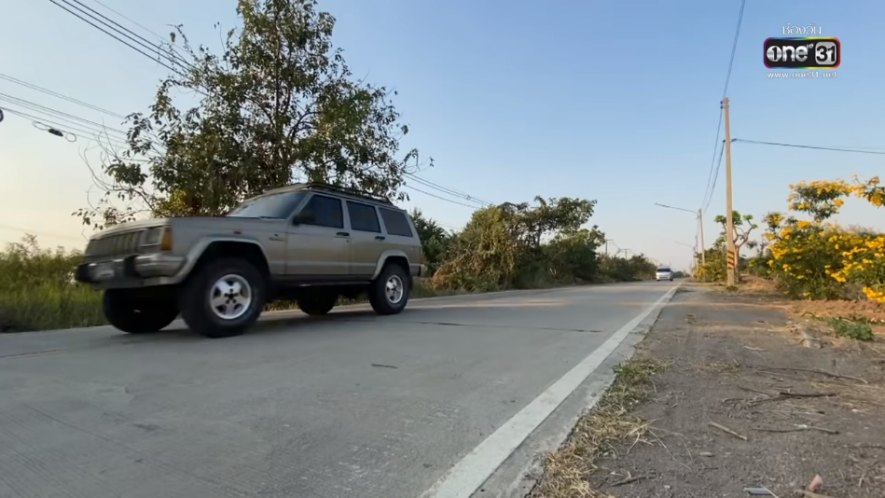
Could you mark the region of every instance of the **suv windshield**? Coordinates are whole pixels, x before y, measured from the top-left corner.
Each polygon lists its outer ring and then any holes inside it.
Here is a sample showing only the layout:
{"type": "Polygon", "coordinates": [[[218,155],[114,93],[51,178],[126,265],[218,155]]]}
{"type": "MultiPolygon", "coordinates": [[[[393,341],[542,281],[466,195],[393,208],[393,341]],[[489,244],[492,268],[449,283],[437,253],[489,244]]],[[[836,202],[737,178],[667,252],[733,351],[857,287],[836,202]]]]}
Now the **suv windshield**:
{"type": "Polygon", "coordinates": [[[666,267],[662,267],[657,269],[657,272],[669,272],[671,271],[670,268],[666,267]]]}
{"type": "Polygon", "coordinates": [[[289,216],[304,196],[304,192],[286,192],[282,193],[261,196],[248,200],[226,215],[232,217],[267,218],[285,218],[289,216]]]}

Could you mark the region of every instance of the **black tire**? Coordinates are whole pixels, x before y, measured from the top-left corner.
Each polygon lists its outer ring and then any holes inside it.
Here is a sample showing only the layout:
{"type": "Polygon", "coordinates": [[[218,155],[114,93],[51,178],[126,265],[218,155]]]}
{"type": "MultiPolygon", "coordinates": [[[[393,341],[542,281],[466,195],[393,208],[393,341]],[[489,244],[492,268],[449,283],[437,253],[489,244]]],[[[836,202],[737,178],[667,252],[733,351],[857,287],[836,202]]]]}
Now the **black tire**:
{"type": "Polygon", "coordinates": [[[182,288],[179,297],[181,315],[191,330],[211,338],[229,337],[241,334],[249,328],[260,316],[266,300],[266,279],[256,267],[246,260],[233,258],[223,258],[206,263],[196,271],[182,288]],[[232,290],[227,294],[220,292],[218,285],[227,285],[231,290],[234,284],[246,292],[238,294],[232,290]],[[214,306],[212,302],[213,298],[221,300],[221,304],[214,306]],[[230,314],[226,319],[223,314],[230,314]]]}
{"type": "Polygon", "coordinates": [[[150,296],[133,289],[109,289],[104,291],[102,303],[104,314],[110,324],[121,331],[134,334],[139,334],[156,332],[168,326],[179,314],[173,294],[169,299],[162,296],[150,296]]]}
{"type": "Polygon", "coordinates": [[[336,293],[321,290],[313,291],[309,290],[310,294],[298,298],[297,303],[300,310],[309,315],[316,316],[325,315],[335,307],[338,297],[336,293]]]}
{"type": "Polygon", "coordinates": [[[405,307],[409,298],[411,289],[411,280],[407,272],[401,265],[388,263],[384,268],[376,279],[372,283],[369,289],[369,300],[372,307],[375,312],[381,315],[385,315],[396,314],[402,311],[405,307]],[[393,302],[387,291],[387,284],[393,279],[397,279],[402,286],[402,292],[400,300],[393,302]]]}

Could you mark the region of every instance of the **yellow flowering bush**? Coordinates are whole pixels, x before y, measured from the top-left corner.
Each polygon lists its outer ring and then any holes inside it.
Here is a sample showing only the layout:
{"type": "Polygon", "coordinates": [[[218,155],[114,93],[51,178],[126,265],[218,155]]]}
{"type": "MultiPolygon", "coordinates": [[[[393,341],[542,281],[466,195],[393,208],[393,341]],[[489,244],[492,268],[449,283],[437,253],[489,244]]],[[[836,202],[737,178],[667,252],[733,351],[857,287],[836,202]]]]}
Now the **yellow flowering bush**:
{"type": "Polygon", "coordinates": [[[790,210],[809,214],[813,220],[800,220],[777,213],[770,213],[765,219],[768,230],[764,236],[770,242],[768,263],[769,273],[787,293],[795,297],[822,299],[863,296],[873,301],[885,303],[885,235],[844,229],[825,220],[837,213],[844,203],[844,197],[851,196],[863,198],[878,208],[885,203],[885,188],[879,186],[879,178],[875,177],[865,182],[848,183],[842,180],[804,182],[791,186],[792,192],[788,198],[790,210]]]}

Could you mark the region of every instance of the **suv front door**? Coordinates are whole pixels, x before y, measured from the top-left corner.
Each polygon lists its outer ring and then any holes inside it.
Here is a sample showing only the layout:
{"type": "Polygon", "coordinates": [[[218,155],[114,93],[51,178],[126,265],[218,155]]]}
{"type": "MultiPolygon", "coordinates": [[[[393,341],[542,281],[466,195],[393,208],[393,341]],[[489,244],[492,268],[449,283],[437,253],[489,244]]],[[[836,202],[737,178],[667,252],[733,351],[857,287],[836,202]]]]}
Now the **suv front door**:
{"type": "Polygon", "coordinates": [[[288,228],[286,274],[291,277],[308,280],[315,277],[338,276],[347,276],[350,271],[350,237],[345,225],[342,201],[335,197],[313,193],[304,206],[294,217],[288,228]]]}
{"type": "Polygon", "coordinates": [[[346,204],[351,230],[351,271],[354,276],[371,278],[381,255],[385,248],[383,242],[385,238],[382,232],[376,208],[370,204],[347,200],[346,204]]]}

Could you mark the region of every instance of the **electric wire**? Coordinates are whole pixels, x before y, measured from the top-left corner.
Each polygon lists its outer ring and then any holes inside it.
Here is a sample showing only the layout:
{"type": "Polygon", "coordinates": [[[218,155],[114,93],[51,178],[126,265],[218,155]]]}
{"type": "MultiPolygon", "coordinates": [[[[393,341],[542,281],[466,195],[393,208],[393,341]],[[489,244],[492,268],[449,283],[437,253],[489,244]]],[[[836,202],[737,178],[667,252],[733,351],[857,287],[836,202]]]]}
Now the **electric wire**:
{"type": "Polygon", "coordinates": [[[75,8],[92,19],[111,29],[135,43],[148,50],[156,50],[158,55],[164,52],[167,52],[166,58],[172,63],[183,67],[186,69],[192,69],[192,65],[176,51],[170,47],[166,48],[149,40],[98,11],[78,0],[60,0],[64,3],[75,8]]]}
{"type": "Polygon", "coordinates": [[[126,119],[123,115],[83,101],[40,86],[2,73],[0,73],[0,78],[15,84],[58,98],[107,115],[121,119],[126,119]]]}
{"type": "Polygon", "coordinates": [[[93,126],[106,131],[117,133],[125,137],[126,132],[108,126],[79,116],[68,113],[23,99],[0,92],[0,101],[5,101],[9,103],[21,106],[35,112],[39,112],[53,116],[59,119],[66,119],[78,122],[88,126],[93,126]]]}
{"type": "Polygon", "coordinates": [[[105,143],[120,147],[127,147],[128,145],[120,139],[110,136],[104,135],[103,140],[98,138],[104,133],[98,130],[82,128],[76,126],[40,116],[32,114],[6,106],[2,106],[2,111],[30,120],[35,124],[55,125],[44,130],[49,132],[49,128],[54,128],[62,132],[75,133],[78,137],[93,141],[100,144],[105,143]]]}
{"type": "MultiPolygon", "coordinates": [[[[734,64],[736,51],[737,47],[746,5],[746,0],[741,0],[730,56],[726,77],[723,89],[721,101],[724,100],[727,95],[734,64]]],[[[722,102],[720,104],[720,111],[718,121],[716,136],[713,149],[713,157],[711,158],[710,171],[708,175],[707,187],[703,197],[702,204],[709,205],[710,199],[712,198],[715,187],[716,180],[713,172],[716,153],[716,148],[719,146],[723,115],[722,102]]],[[[715,174],[718,177],[718,167],[715,174]]]]}
{"type": "Polygon", "coordinates": [[[53,4],[64,10],[95,28],[135,51],[141,54],[172,72],[177,73],[175,69],[157,58],[155,58],[146,52],[124,40],[88,19],[79,14],[79,13],[72,10],[65,5],[63,5],[56,0],[48,0],[53,4]]]}
{"type": "Polygon", "coordinates": [[[418,188],[411,185],[406,184],[404,187],[421,193],[440,200],[465,207],[473,209],[480,209],[480,206],[471,205],[450,199],[434,194],[418,188]]]}
{"type": "Polygon", "coordinates": [[[492,204],[469,194],[462,192],[456,190],[420,177],[412,173],[405,173],[405,176],[418,182],[424,186],[452,196],[460,198],[467,201],[479,203],[485,205],[490,205],[492,204]]]}
{"type": "Polygon", "coordinates": [[[786,147],[808,149],[832,151],[854,153],[858,153],[878,155],[885,155],[885,151],[879,151],[867,149],[823,146],[796,144],[777,142],[762,141],[745,139],[740,139],[736,138],[731,140],[734,143],[743,143],[763,145],[786,147]]]}

